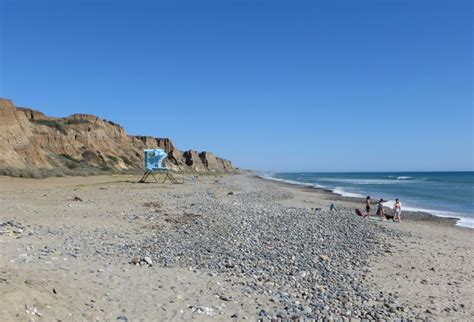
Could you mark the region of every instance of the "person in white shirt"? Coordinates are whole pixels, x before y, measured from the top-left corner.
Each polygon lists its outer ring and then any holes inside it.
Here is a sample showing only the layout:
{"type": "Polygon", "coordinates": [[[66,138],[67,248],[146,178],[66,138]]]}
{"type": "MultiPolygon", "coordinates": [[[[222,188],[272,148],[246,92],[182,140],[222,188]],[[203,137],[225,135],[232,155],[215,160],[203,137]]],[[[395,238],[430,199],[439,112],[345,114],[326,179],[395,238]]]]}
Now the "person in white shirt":
{"type": "Polygon", "coordinates": [[[394,208],[395,212],[395,216],[394,220],[398,220],[396,221],[401,222],[401,220],[400,216],[402,211],[401,208],[401,204],[398,198],[395,201],[394,208]]]}

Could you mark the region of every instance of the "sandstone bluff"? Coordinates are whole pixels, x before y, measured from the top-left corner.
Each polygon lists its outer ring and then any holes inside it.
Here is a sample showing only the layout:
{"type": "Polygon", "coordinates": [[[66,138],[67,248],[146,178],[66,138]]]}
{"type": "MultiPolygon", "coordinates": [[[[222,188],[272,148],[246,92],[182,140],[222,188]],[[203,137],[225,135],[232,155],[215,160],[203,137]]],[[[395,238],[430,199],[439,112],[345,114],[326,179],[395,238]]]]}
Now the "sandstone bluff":
{"type": "Polygon", "coordinates": [[[108,171],[124,171],[141,169],[143,165],[143,149],[150,148],[163,148],[169,155],[166,166],[178,171],[199,173],[212,172],[231,172],[236,171],[231,162],[215,156],[209,152],[198,152],[193,150],[183,151],[177,150],[170,138],[158,138],[146,136],[134,136],[128,135],[123,127],[119,125],[92,115],[82,114],[76,114],[62,118],[49,117],[40,112],[27,108],[16,107],[12,101],[0,98],[0,168],[3,174],[18,175],[24,175],[25,171],[35,171],[43,176],[56,175],[96,174],[108,171]]]}

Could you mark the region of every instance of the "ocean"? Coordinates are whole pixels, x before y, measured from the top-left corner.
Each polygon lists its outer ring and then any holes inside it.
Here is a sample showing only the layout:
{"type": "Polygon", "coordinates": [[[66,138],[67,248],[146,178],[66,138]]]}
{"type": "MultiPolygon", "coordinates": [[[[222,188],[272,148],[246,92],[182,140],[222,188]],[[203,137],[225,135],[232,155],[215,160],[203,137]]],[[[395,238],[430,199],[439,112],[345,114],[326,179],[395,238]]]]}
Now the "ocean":
{"type": "Polygon", "coordinates": [[[421,211],[430,213],[437,216],[446,217],[456,217],[460,219],[456,225],[474,228],[474,172],[394,172],[372,173],[308,173],[263,173],[262,177],[269,179],[297,184],[329,189],[336,193],[344,196],[364,198],[369,195],[374,201],[382,198],[387,201],[386,206],[392,206],[395,198],[399,198],[402,204],[402,209],[410,211],[421,211]]]}

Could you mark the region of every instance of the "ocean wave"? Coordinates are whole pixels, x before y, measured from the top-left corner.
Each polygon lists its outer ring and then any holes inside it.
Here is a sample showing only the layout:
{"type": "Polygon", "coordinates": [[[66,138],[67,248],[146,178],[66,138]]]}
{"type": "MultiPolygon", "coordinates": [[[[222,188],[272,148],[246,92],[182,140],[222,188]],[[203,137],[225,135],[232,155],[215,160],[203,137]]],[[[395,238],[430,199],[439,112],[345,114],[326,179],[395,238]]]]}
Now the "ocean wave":
{"type": "Polygon", "coordinates": [[[349,179],[327,178],[318,178],[319,180],[324,181],[330,182],[347,183],[357,185],[376,185],[397,184],[401,184],[406,182],[394,180],[380,179],[349,179]]]}
{"type": "Polygon", "coordinates": [[[460,217],[459,218],[460,220],[458,221],[456,225],[462,227],[470,228],[474,228],[474,218],[460,217]]]}
{"type": "Polygon", "coordinates": [[[336,188],[332,190],[332,192],[338,194],[342,196],[347,197],[363,198],[364,196],[360,194],[356,193],[348,192],[343,189],[339,187],[336,187],[336,188]]]}
{"type": "Polygon", "coordinates": [[[325,188],[324,186],[312,183],[307,183],[291,180],[277,178],[275,177],[271,174],[258,174],[257,176],[262,178],[265,179],[280,182],[296,185],[309,187],[320,188],[325,188]]]}
{"type": "Polygon", "coordinates": [[[400,180],[408,180],[413,178],[409,176],[408,176],[399,176],[395,179],[400,180]]]}

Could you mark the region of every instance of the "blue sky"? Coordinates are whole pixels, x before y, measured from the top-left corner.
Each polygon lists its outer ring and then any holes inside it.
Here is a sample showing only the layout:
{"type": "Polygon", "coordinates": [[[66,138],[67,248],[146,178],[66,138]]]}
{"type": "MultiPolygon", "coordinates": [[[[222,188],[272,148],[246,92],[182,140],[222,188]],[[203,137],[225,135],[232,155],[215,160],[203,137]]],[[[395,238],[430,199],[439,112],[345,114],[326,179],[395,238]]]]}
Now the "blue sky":
{"type": "Polygon", "coordinates": [[[344,171],[473,170],[473,126],[472,5],[470,1],[453,0],[439,1],[180,1],[48,1],[0,0],[0,96],[12,99],[19,106],[28,106],[54,116],[63,116],[78,112],[95,114],[123,125],[129,133],[172,138],[179,149],[209,150],[232,161],[238,166],[260,170],[285,171],[344,171]]]}

